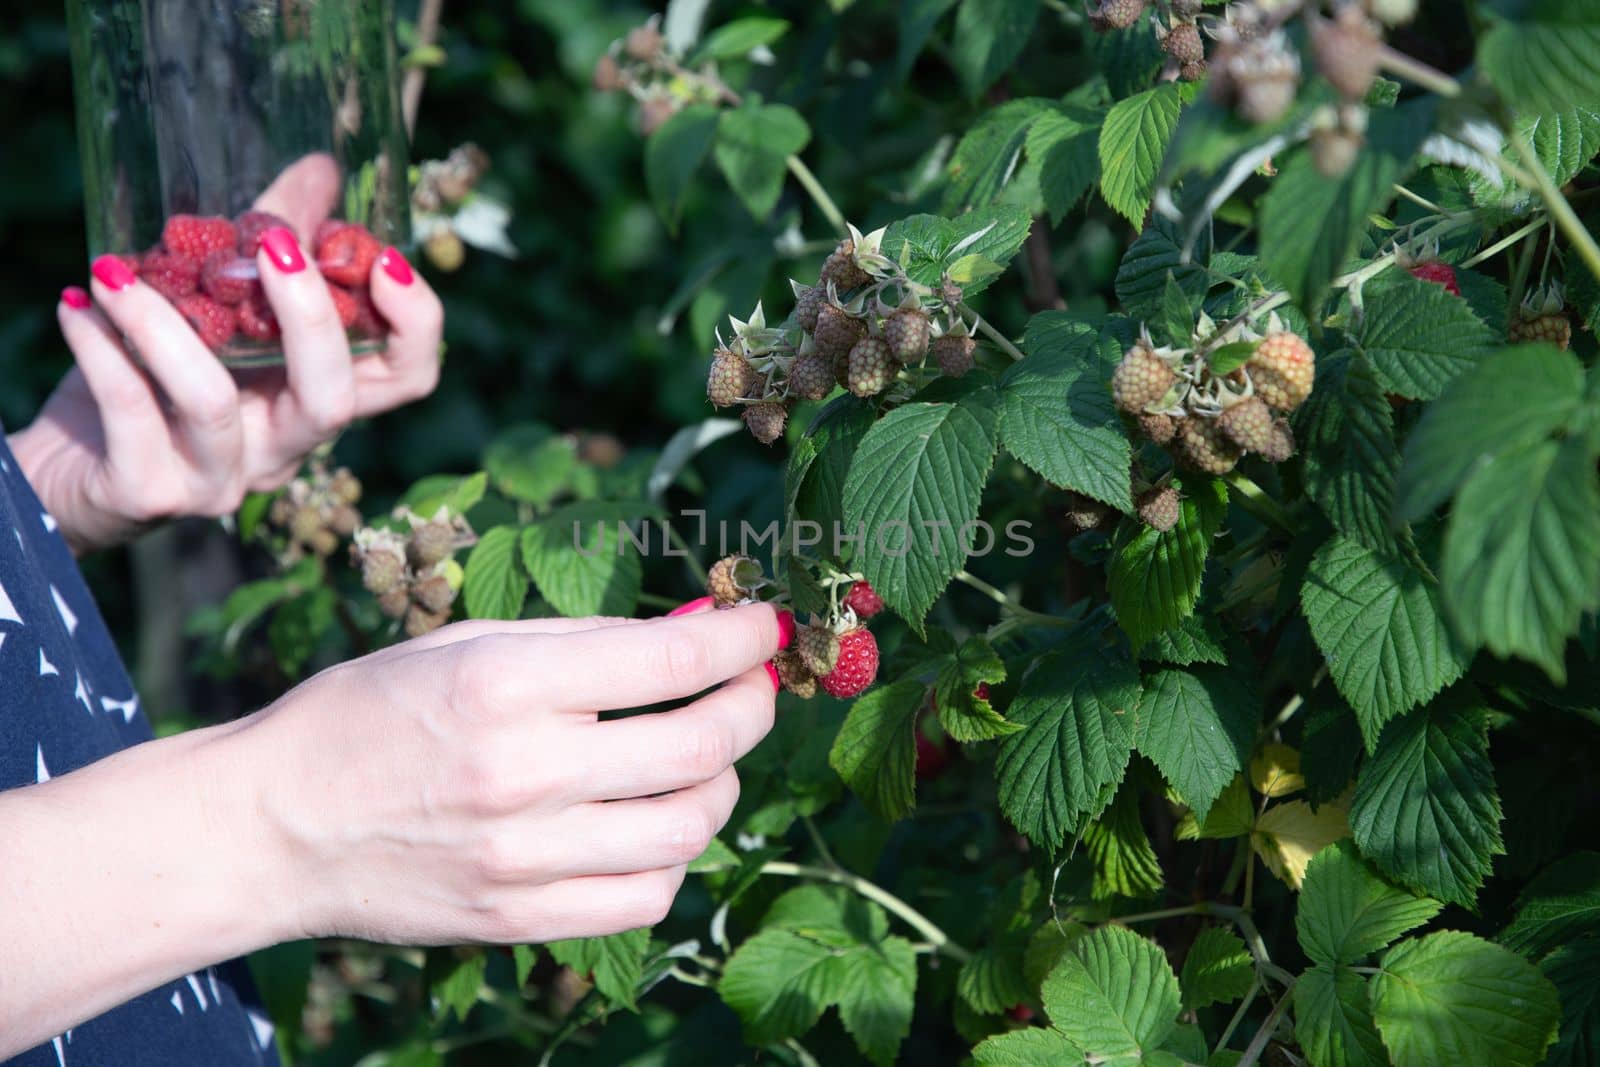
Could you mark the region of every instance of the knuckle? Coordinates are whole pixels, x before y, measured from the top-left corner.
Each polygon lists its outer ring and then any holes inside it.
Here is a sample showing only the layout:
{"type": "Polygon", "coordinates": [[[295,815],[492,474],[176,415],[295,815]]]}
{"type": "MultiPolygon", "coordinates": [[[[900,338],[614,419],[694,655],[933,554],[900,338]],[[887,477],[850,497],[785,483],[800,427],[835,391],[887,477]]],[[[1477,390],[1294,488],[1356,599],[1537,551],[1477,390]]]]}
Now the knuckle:
{"type": "Polygon", "coordinates": [[[184,414],[186,419],[199,431],[214,434],[231,431],[238,423],[240,415],[236,394],[218,392],[207,394],[190,402],[184,414]]]}
{"type": "Polygon", "coordinates": [[[672,862],[686,863],[699,857],[709,846],[718,828],[711,814],[695,807],[674,815],[668,831],[669,851],[672,862]]]}
{"type": "Polygon", "coordinates": [[[313,430],[324,437],[340,431],[351,422],[355,412],[355,400],[353,391],[346,389],[320,399],[307,410],[307,417],[313,430]]]}
{"type": "Polygon", "coordinates": [[[654,926],[664,921],[670,913],[675,902],[681,882],[681,875],[675,871],[641,876],[637,894],[630,910],[630,917],[639,926],[654,926]]]}
{"type": "Polygon", "coordinates": [[[660,658],[660,672],[665,681],[677,689],[682,689],[698,687],[710,662],[710,650],[703,639],[693,634],[684,634],[671,637],[661,644],[658,654],[660,658]]]}
{"type": "Polygon", "coordinates": [[[682,735],[681,769],[698,781],[707,781],[717,776],[732,763],[732,741],[726,731],[714,723],[696,723],[682,735]]]}
{"type": "Polygon", "coordinates": [[[503,637],[483,636],[457,642],[450,646],[452,653],[448,679],[450,704],[456,711],[471,719],[491,717],[511,703],[512,673],[504,668],[506,661],[503,637]]]}
{"type": "Polygon", "coordinates": [[[516,807],[518,789],[513,771],[500,758],[485,751],[483,746],[474,746],[476,750],[462,760],[457,775],[458,794],[462,807],[469,812],[481,815],[493,815],[510,812],[516,807]]]}
{"type": "Polygon", "coordinates": [[[504,831],[497,831],[486,834],[476,845],[470,859],[471,867],[479,882],[495,885],[519,882],[527,876],[528,866],[524,849],[514,835],[504,831]]]}

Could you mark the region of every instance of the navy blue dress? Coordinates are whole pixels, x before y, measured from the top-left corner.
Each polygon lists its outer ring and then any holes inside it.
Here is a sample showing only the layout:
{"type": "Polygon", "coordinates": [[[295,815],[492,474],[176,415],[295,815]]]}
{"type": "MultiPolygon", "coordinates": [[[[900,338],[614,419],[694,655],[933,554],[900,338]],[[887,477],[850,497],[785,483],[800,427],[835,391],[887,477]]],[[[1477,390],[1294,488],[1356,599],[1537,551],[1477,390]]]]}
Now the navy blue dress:
{"type": "MultiPolygon", "coordinates": [[[[0,790],[30,786],[67,773],[153,737],[111,637],[68,548],[21,473],[0,428],[0,790]]],[[[6,1067],[254,1067],[279,1063],[271,1025],[260,1005],[241,960],[187,975],[6,1062],[6,1067]]]]}

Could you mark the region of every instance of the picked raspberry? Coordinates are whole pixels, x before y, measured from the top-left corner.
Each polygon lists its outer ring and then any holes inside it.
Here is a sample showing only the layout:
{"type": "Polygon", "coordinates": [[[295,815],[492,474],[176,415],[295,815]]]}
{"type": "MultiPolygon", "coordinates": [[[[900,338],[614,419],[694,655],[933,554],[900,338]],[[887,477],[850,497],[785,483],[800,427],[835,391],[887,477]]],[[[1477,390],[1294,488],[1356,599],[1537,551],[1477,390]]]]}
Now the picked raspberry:
{"type": "Polygon", "coordinates": [[[256,293],[247,298],[236,308],[239,332],[248,339],[259,342],[272,342],[281,338],[281,329],[271,306],[263,293],[256,293]]]}
{"type": "Polygon", "coordinates": [[[879,652],[876,640],[870,630],[859,628],[840,635],[840,653],[834,669],[819,679],[820,686],[832,696],[843,699],[855,697],[871,686],[876,679],[879,666],[879,652]]]}
{"type": "Polygon", "coordinates": [[[200,285],[206,294],[219,302],[230,306],[241,304],[260,288],[255,264],[231,250],[221,250],[211,254],[203,263],[200,274],[200,285]]]}
{"type": "Polygon", "coordinates": [[[1458,284],[1454,268],[1450,265],[1439,261],[1429,261],[1412,266],[1409,272],[1418,279],[1440,285],[1453,296],[1461,297],[1462,292],[1458,284]]]}
{"type": "Polygon", "coordinates": [[[288,221],[277,215],[268,212],[250,211],[240,215],[236,221],[238,236],[238,251],[240,255],[253,259],[259,251],[262,234],[270,229],[279,228],[294,229],[288,221]]]}
{"type": "Polygon", "coordinates": [[[232,251],[238,249],[238,233],[231,220],[219,217],[204,217],[180,214],[169,217],[163,228],[162,240],[168,251],[191,258],[199,264],[212,253],[221,250],[232,251]]]}
{"type": "Polygon", "coordinates": [[[238,323],[237,316],[233,309],[201,294],[194,294],[183,298],[176,302],[177,308],[210,350],[218,351],[236,334],[238,323]]]}
{"type": "Polygon", "coordinates": [[[338,228],[329,230],[326,234],[319,228],[316,250],[318,265],[325,278],[334,283],[352,288],[368,286],[373,267],[382,251],[380,243],[365,227],[354,224],[341,224],[338,228]]]}
{"type": "Polygon", "coordinates": [[[181,299],[196,293],[199,285],[200,266],[198,261],[188,256],[155,249],[145,255],[140,266],[139,275],[144,282],[174,304],[181,299]]]}
{"type": "Polygon", "coordinates": [[[853,584],[844,600],[844,605],[852,610],[860,620],[867,620],[873,618],[884,610],[884,602],[868,581],[862,580],[853,584]]]}
{"type": "Polygon", "coordinates": [[[348,331],[354,327],[361,314],[361,308],[355,296],[349,291],[337,285],[329,284],[328,289],[342,326],[348,331]]]}
{"type": "Polygon", "coordinates": [[[367,289],[350,290],[350,295],[358,306],[358,315],[350,330],[361,337],[381,339],[386,338],[392,331],[392,326],[377,308],[367,289]]]}

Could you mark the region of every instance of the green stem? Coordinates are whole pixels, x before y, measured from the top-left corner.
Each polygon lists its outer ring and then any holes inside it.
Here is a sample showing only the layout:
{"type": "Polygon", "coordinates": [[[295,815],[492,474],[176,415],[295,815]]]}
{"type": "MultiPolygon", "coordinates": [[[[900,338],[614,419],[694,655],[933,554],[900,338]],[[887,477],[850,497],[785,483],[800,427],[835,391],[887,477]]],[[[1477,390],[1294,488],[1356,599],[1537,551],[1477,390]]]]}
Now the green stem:
{"type": "Polygon", "coordinates": [[[1238,1007],[1220,1037],[1213,1051],[1213,1057],[1226,1048],[1227,1044],[1242,1021],[1263,986],[1258,975],[1252,981],[1251,987],[1238,1007]]]}
{"type": "Polygon", "coordinates": [[[1461,95],[1461,86],[1457,81],[1439,70],[1395,50],[1384,44],[1378,49],[1379,68],[1411,82],[1442,96],[1451,98],[1461,95]]]}
{"type": "Polygon", "coordinates": [[[1573,246],[1594,278],[1600,281],[1600,247],[1579,218],[1533,150],[1524,133],[1510,120],[1502,122],[1503,130],[1534,183],[1534,190],[1539,194],[1552,218],[1573,246]]]}
{"type": "Polygon", "coordinates": [[[843,867],[834,856],[811,816],[802,816],[802,821],[822,861],[831,869],[843,871],[843,867]]]}
{"type": "Polygon", "coordinates": [[[1229,489],[1243,508],[1262,521],[1292,535],[1296,532],[1287,512],[1256,483],[1237,469],[1224,476],[1229,489]]]}
{"type": "Polygon", "coordinates": [[[1519,242],[1546,224],[1546,219],[1541,216],[1523,226],[1462,263],[1463,268],[1469,269],[1492,258],[1496,255],[1519,242]]]}
{"type": "Polygon", "coordinates": [[[1025,354],[1009,339],[1002,334],[981,317],[974,313],[970,324],[991,341],[1015,361],[1019,361],[1025,358],[1025,354]]]}
{"type": "Polygon", "coordinates": [[[1279,1022],[1288,1009],[1292,998],[1292,988],[1285,991],[1271,1010],[1235,1067],[1252,1067],[1260,1058],[1270,1040],[1279,1022]]]}
{"type": "Polygon", "coordinates": [[[641,591],[637,598],[637,603],[642,606],[659,608],[670,610],[680,606],[680,602],[673,598],[641,591]]]}
{"type": "Polygon", "coordinates": [[[848,236],[849,230],[847,220],[815,175],[797,155],[789,155],[786,160],[787,168],[810,196],[815,204],[828,220],[831,226],[843,236],[848,236]]]}
{"type": "Polygon", "coordinates": [[[669,522],[664,527],[671,542],[679,550],[696,588],[704,589],[708,580],[708,573],[676,527],[669,522]]]}
{"type": "Polygon", "coordinates": [[[1197,904],[1113,917],[1109,921],[1125,925],[1191,915],[1212,915],[1230,918],[1237,914],[1238,909],[1229,905],[1207,902],[1201,902],[1197,904]]]}
{"type": "Polygon", "coordinates": [[[971,953],[953,942],[943,930],[904,901],[873,883],[850,872],[775,861],[763,865],[760,873],[773,876],[803,878],[845,886],[859,895],[880,905],[914,929],[941,954],[962,963],[971,959],[971,953]]]}
{"type": "Polygon", "coordinates": [[[1001,606],[1011,617],[1030,623],[1047,626],[1058,626],[1066,624],[1056,617],[1028,609],[1006,593],[989,583],[963,569],[955,574],[955,579],[984,594],[1001,606]]]}

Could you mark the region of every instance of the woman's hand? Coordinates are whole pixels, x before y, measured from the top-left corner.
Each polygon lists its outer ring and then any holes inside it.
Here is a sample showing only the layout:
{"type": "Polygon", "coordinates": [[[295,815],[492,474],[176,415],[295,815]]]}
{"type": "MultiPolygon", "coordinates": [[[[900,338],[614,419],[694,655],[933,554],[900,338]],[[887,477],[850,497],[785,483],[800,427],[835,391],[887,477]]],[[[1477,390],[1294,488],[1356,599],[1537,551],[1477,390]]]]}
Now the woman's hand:
{"type": "Polygon", "coordinates": [[[772,726],[777,681],[768,661],[793,633],[793,621],[765,605],[629,624],[609,620],[463,624],[327,672],[285,697],[238,737],[242,748],[271,754],[259,803],[292,872],[297,930],[307,936],[347,936],[402,943],[522,943],[607,934],[654,924],[665,916],[691,862],[728,820],[739,795],[733,763],[756,745],[772,726]],[[708,691],[679,709],[601,722],[599,712],[650,706],[708,691]]]}
{"type": "Polygon", "coordinates": [[[176,309],[112,257],[94,264],[93,303],[82,289],[68,289],[57,310],[60,326],[77,362],[32,426],[14,436],[11,444],[27,476],[72,545],[79,553],[123,541],[147,524],[182,515],[222,516],[235,510],[247,491],[276,489],[293,477],[306,454],[338,433],[351,419],[377,414],[429,394],[437,383],[443,312],[439,300],[395,248],[386,250],[370,275],[370,297],[392,327],[385,355],[354,361],[336,310],[313,258],[304,253],[298,237],[309,235],[338,191],[338,176],[327,157],[312,156],[286,171],[258,205],[290,218],[299,234],[286,229],[265,237],[256,261],[263,286],[281,326],[286,367],[234,376],[208,350],[176,309]],[[137,362],[119,338],[119,330],[140,354],[137,362]]]}

